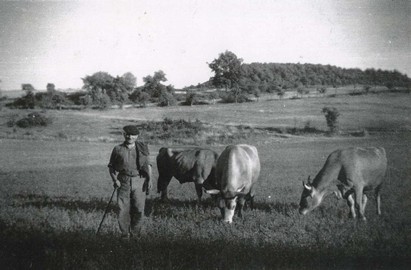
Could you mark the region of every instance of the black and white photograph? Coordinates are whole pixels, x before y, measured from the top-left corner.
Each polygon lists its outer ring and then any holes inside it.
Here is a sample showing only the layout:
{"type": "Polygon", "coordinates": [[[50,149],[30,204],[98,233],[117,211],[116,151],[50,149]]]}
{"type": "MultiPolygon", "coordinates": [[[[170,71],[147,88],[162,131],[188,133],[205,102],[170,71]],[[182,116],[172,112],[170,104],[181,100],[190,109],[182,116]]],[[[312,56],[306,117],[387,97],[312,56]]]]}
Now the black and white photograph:
{"type": "Polygon", "coordinates": [[[46,0],[0,0],[0,269],[376,269],[409,269],[411,260],[411,2],[406,0],[46,0]]]}

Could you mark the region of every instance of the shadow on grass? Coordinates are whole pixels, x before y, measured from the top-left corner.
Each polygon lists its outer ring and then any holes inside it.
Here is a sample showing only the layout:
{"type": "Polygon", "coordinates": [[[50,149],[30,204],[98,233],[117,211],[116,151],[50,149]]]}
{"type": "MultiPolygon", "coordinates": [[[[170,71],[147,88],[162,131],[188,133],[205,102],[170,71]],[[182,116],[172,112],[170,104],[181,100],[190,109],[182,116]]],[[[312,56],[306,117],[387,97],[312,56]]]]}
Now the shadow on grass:
{"type": "Polygon", "coordinates": [[[249,242],[239,239],[226,240],[220,239],[208,239],[199,237],[195,239],[183,236],[177,238],[171,235],[147,236],[142,236],[128,240],[120,239],[117,235],[107,234],[97,236],[92,232],[87,231],[69,232],[45,232],[28,229],[19,229],[8,227],[0,221],[0,263],[3,269],[171,269],[331,269],[407,269],[411,258],[408,247],[401,246],[396,250],[388,255],[381,250],[371,247],[365,249],[352,244],[347,247],[337,247],[330,243],[319,243],[304,247],[287,245],[282,242],[261,243],[249,242]]]}
{"type": "MultiPolygon", "coordinates": [[[[19,205],[26,207],[30,206],[38,208],[59,208],[67,210],[76,211],[80,210],[88,212],[95,211],[105,211],[108,204],[108,200],[98,199],[96,198],[88,200],[80,200],[67,197],[50,197],[45,195],[31,194],[18,194],[13,197],[17,200],[19,205]]],[[[200,209],[204,210],[217,208],[217,203],[215,198],[210,197],[202,200],[200,204],[195,200],[167,199],[165,202],[158,198],[150,198],[146,199],[145,216],[168,216],[172,215],[172,209],[191,209],[195,210],[200,209]]],[[[289,217],[291,212],[295,212],[298,208],[298,203],[288,203],[276,202],[272,203],[256,202],[254,204],[254,210],[270,213],[276,212],[289,217]]],[[[109,212],[114,212],[117,210],[116,195],[115,195],[109,207],[109,212]]],[[[250,209],[249,201],[247,202],[244,208],[245,212],[250,209]]]]}

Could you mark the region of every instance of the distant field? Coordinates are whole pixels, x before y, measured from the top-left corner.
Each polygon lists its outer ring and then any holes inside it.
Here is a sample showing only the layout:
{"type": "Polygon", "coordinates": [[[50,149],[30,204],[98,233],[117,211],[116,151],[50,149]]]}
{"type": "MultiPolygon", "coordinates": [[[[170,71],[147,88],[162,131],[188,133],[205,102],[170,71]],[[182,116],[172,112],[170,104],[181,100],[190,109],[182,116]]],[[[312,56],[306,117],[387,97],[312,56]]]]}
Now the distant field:
{"type": "MultiPolygon", "coordinates": [[[[379,95],[279,101],[264,101],[247,104],[95,111],[47,111],[54,121],[49,127],[30,130],[8,128],[5,122],[13,114],[25,115],[27,111],[1,110],[0,136],[0,263],[4,269],[134,269],[401,269],[408,269],[411,261],[411,170],[410,95],[377,94],[379,95]],[[116,216],[116,205],[112,205],[100,236],[94,236],[113,188],[106,166],[112,147],[122,139],[119,130],[123,124],[139,121],[157,121],[167,117],[175,119],[197,119],[214,124],[249,125],[256,127],[303,126],[308,119],[314,127],[326,129],[324,117],[321,113],[322,106],[337,106],[341,113],[341,126],[344,130],[370,128],[370,135],[362,137],[291,136],[287,138],[267,136],[257,141],[245,141],[258,147],[262,168],[257,188],[256,209],[246,211],[242,220],[236,216],[232,225],[221,224],[219,211],[210,197],[206,195],[203,206],[197,208],[195,190],[192,184],[180,185],[175,179],[170,183],[170,204],[161,204],[154,188],[148,199],[146,229],[142,235],[128,242],[120,240],[116,216]],[[349,219],[346,203],[330,196],[325,199],[322,205],[307,216],[300,216],[297,211],[302,187],[302,180],[309,176],[314,177],[331,151],[341,147],[383,145],[387,151],[389,168],[382,194],[382,217],[377,217],[375,203],[371,195],[366,211],[368,221],[364,223],[349,219]]],[[[161,145],[150,145],[151,158],[153,162],[155,186],[158,174],[155,164],[155,157],[161,145]]],[[[225,145],[211,145],[214,150],[221,152],[225,145]]]]}
{"type": "Polygon", "coordinates": [[[309,98],[293,100],[265,100],[257,102],[238,104],[224,104],[191,106],[156,107],[101,111],[92,110],[82,111],[47,111],[46,115],[53,119],[53,125],[45,128],[25,129],[15,129],[7,127],[6,122],[13,117],[17,118],[27,115],[28,111],[2,109],[0,113],[0,138],[25,138],[70,140],[83,141],[114,141],[120,137],[118,132],[124,124],[137,123],[144,121],[161,121],[165,118],[189,120],[193,121],[198,120],[215,125],[242,125],[256,127],[271,128],[292,127],[303,128],[307,123],[316,129],[327,130],[325,119],[321,111],[324,106],[335,106],[341,114],[339,118],[340,127],[344,131],[350,130],[389,131],[411,130],[411,94],[399,94],[383,93],[359,96],[338,96],[334,98],[309,98]]]}

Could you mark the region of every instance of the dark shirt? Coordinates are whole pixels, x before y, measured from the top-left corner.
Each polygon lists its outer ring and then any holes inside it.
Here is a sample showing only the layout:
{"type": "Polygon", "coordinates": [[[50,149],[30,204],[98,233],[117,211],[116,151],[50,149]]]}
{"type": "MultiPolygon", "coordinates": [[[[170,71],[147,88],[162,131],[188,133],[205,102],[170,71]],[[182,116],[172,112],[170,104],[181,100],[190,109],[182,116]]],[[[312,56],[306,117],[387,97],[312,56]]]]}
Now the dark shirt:
{"type": "Polygon", "coordinates": [[[136,148],[134,147],[130,149],[123,143],[122,144],[115,146],[112,152],[108,166],[108,167],[113,169],[121,174],[124,174],[128,176],[139,176],[139,171],[137,167],[137,157],[136,148]]]}

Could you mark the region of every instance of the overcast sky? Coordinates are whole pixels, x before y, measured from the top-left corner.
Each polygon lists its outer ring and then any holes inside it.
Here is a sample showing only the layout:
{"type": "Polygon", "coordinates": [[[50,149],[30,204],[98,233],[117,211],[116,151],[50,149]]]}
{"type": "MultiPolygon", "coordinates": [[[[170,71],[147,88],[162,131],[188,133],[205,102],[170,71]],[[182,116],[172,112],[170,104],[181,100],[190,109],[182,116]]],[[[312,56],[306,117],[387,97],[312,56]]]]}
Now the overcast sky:
{"type": "Polygon", "coordinates": [[[309,0],[305,1],[277,0],[174,0],[150,0],[142,1],[0,1],[0,89],[21,89],[21,83],[30,83],[37,89],[45,89],[48,83],[54,83],[58,89],[83,87],[81,78],[99,71],[105,71],[116,77],[130,71],[137,77],[137,84],[142,85],[142,78],[163,69],[168,80],[165,84],[171,84],[178,88],[207,81],[212,74],[207,64],[227,50],[232,51],[246,63],[257,62],[328,64],[348,68],[380,68],[386,70],[397,70],[411,77],[411,5],[409,0],[366,0],[341,1],[309,0]]]}

